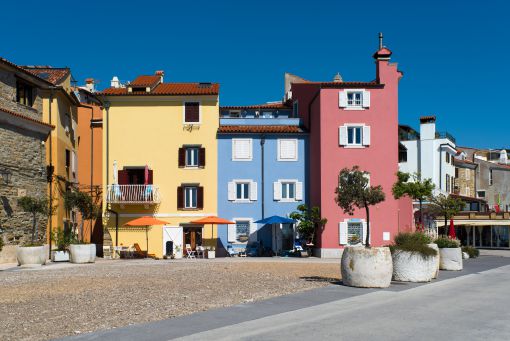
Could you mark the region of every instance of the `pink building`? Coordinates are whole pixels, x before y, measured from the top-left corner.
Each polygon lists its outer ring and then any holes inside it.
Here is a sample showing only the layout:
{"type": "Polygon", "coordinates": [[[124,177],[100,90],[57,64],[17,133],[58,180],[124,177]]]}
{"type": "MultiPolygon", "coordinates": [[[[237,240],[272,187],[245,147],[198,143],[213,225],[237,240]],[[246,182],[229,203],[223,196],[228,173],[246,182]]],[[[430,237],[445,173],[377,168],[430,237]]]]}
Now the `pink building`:
{"type": "Polygon", "coordinates": [[[317,257],[340,257],[344,246],[348,245],[351,237],[356,234],[363,240],[366,233],[365,210],[357,210],[353,216],[344,213],[335,202],[335,189],[338,185],[338,175],[342,168],[357,165],[363,170],[370,173],[370,184],[381,185],[386,195],[386,199],[383,203],[371,207],[371,245],[378,246],[389,244],[398,231],[412,229],[412,208],[410,199],[394,200],[390,189],[395,182],[398,169],[398,85],[403,74],[394,63],[390,63],[391,51],[382,45],[381,39],[380,48],[373,56],[377,67],[375,80],[368,82],[344,82],[338,74],[332,82],[310,82],[291,75],[287,77],[291,85],[291,94],[295,109],[310,132],[310,204],[321,208],[322,216],[329,220],[323,231],[318,232],[317,257]]]}

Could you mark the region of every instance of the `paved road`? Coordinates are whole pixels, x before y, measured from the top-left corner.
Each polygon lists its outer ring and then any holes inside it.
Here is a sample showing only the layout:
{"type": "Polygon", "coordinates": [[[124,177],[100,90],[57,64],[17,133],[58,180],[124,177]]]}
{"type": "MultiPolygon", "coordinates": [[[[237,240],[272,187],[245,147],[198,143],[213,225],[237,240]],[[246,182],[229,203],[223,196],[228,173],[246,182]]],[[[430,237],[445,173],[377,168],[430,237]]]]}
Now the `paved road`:
{"type": "Polygon", "coordinates": [[[166,340],[180,338],[186,340],[294,340],[313,337],[321,339],[352,340],[510,340],[510,258],[488,256],[466,262],[464,272],[441,272],[442,280],[424,285],[395,284],[388,290],[371,290],[350,288],[337,285],[260,302],[194,314],[190,316],[79,336],[75,340],[166,340]]]}

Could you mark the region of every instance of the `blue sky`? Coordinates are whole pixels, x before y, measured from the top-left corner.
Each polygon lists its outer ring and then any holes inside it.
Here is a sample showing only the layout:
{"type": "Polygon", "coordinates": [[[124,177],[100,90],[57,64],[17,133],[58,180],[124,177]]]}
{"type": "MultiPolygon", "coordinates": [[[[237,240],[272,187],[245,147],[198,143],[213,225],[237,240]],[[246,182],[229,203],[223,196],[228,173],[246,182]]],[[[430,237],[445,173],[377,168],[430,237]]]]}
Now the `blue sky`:
{"type": "Polygon", "coordinates": [[[38,64],[71,67],[75,78],[82,84],[88,76],[100,81],[100,88],[107,87],[114,74],[122,80],[131,80],[139,74],[151,74],[156,70],[165,70],[165,81],[212,81],[221,83],[221,105],[250,104],[280,99],[283,95],[283,74],[287,71],[311,80],[331,80],[338,71],[346,81],[369,81],[375,77],[375,67],[371,56],[377,47],[377,32],[383,31],[386,44],[393,52],[393,60],[405,74],[400,84],[400,122],[417,128],[419,115],[438,115],[438,129],[452,133],[460,145],[493,148],[510,147],[507,132],[510,121],[510,110],[505,101],[510,89],[510,70],[508,59],[510,52],[508,21],[510,6],[504,0],[468,1],[342,1],[264,1],[96,1],[91,0],[82,2],[56,1],[25,1],[23,7],[31,9],[21,11],[17,2],[2,3],[2,12],[20,15],[3,15],[4,34],[0,35],[0,55],[18,64],[38,64]]]}

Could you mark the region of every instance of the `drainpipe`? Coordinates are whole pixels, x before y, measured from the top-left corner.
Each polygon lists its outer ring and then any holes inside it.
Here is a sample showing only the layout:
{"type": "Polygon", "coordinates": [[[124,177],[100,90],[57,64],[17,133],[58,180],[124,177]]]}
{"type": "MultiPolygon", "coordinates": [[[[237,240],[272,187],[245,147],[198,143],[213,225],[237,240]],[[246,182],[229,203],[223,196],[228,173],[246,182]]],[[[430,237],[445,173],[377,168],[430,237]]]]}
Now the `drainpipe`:
{"type": "Polygon", "coordinates": [[[260,142],[261,148],[261,188],[262,186],[261,193],[261,211],[262,219],[266,218],[265,217],[265,178],[264,171],[265,167],[264,162],[264,151],[265,139],[265,135],[262,135],[261,138],[260,142]]]}
{"type": "MultiPolygon", "coordinates": [[[[49,169],[48,169],[50,173],[48,177],[49,187],[49,212],[52,212],[52,202],[53,198],[52,191],[53,175],[52,152],[52,133],[50,130],[49,141],[49,169]]],[[[50,214],[49,225],[49,258],[51,258],[52,242],[52,224],[53,214],[50,214]]],[[[52,109],[53,91],[56,87],[50,87],[49,106],[49,124],[52,125],[52,109]]]]}
{"type": "Polygon", "coordinates": [[[115,211],[108,208],[107,207],[107,211],[111,213],[115,214],[116,218],[116,222],[115,224],[116,230],[115,228],[116,234],[115,240],[116,239],[115,245],[117,248],[118,244],[118,231],[119,225],[118,227],[119,216],[118,212],[115,211]]]}

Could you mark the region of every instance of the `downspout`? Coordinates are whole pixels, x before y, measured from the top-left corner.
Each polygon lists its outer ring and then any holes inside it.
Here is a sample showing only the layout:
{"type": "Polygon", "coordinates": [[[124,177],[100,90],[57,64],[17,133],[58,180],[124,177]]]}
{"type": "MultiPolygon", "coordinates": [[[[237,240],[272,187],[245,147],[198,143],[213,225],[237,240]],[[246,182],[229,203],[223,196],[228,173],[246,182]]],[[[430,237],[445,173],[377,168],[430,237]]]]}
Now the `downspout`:
{"type": "MultiPolygon", "coordinates": [[[[52,131],[50,131],[49,140],[49,168],[48,170],[50,174],[47,174],[49,185],[49,210],[50,214],[49,223],[49,256],[51,259],[52,241],[52,222],[53,218],[52,209],[53,205],[52,204],[53,197],[52,192],[53,174],[52,153],[52,131]]],[[[53,89],[56,87],[50,87],[49,106],[49,124],[52,125],[52,111],[53,89]]]]}
{"type": "Polygon", "coordinates": [[[264,155],[265,135],[262,135],[261,138],[260,142],[261,148],[261,188],[262,186],[261,193],[261,211],[262,219],[266,218],[265,217],[265,174],[264,169],[265,171],[264,155]]]}
{"type": "Polygon", "coordinates": [[[116,234],[115,240],[116,238],[115,245],[117,248],[118,244],[118,233],[119,227],[118,223],[119,219],[119,215],[118,212],[115,211],[108,208],[107,207],[107,212],[111,212],[111,213],[115,214],[116,218],[115,228],[116,234]]]}

